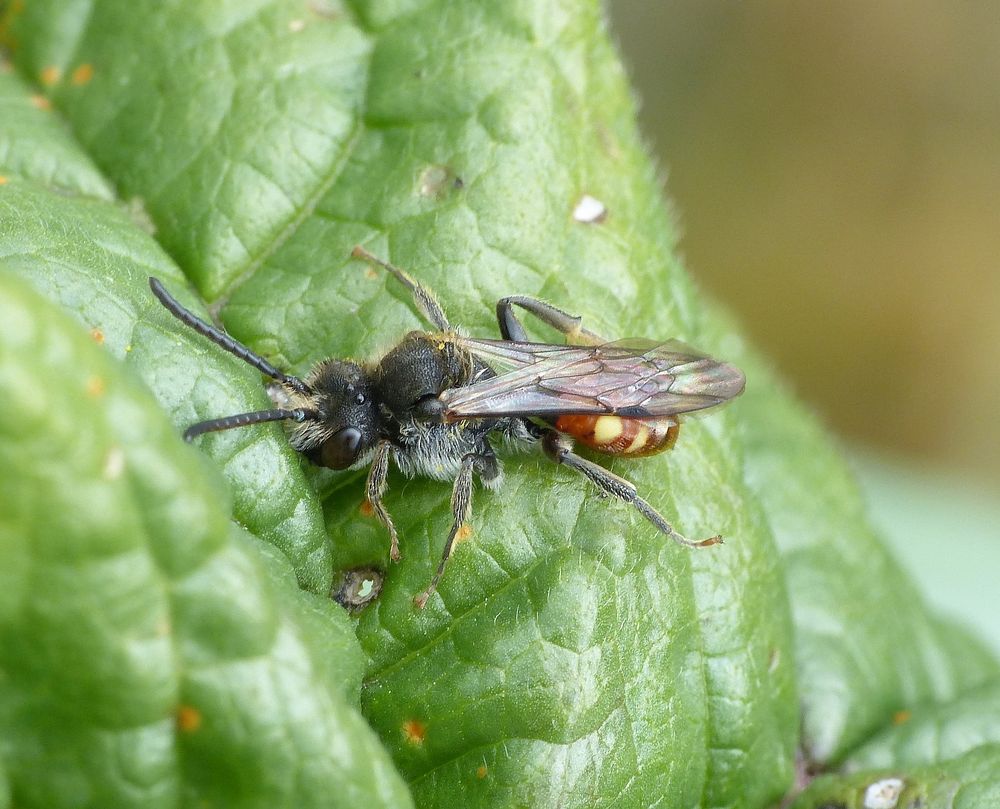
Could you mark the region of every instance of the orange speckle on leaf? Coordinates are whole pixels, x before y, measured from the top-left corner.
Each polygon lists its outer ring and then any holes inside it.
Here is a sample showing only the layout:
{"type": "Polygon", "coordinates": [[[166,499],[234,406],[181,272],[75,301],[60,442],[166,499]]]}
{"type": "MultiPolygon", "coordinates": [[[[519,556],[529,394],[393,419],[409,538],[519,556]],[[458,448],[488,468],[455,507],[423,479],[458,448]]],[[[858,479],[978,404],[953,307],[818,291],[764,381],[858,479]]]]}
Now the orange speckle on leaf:
{"type": "Polygon", "coordinates": [[[57,83],[61,76],[61,71],[56,65],[49,65],[40,72],[40,80],[43,85],[47,86],[51,86],[57,83]]]}
{"type": "Polygon", "coordinates": [[[178,709],[176,717],[176,721],[178,729],[186,733],[194,732],[198,730],[202,722],[202,713],[197,709],[188,705],[181,705],[178,709]]]}
{"type": "Polygon", "coordinates": [[[90,335],[95,342],[99,344],[103,344],[105,339],[104,332],[100,329],[95,327],[91,330],[90,335]]]}
{"type": "Polygon", "coordinates": [[[89,63],[81,63],[73,72],[71,78],[72,83],[77,86],[82,86],[86,84],[93,78],[94,72],[93,66],[89,63]]]}
{"type": "Polygon", "coordinates": [[[486,777],[488,773],[488,769],[486,765],[481,765],[476,769],[476,774],[477,778],[482,779],[486,777]]]}
{"type": "Polygon", "coordinates": [[[418,720],[412,719],[404,722],[402,726],[402,730],[404,737],[409,744],[416,746],[422,745],[426,737],[426,725],[418,720]]]}
{"type": "Polygon", "coordinates": [[[901,725],[908,722],[912,715],[910,710],[899,710],[893,716],[892,721],[894,725],[901,725]]]}
{"type": "Polygon", "coordinates": [[[359,510],[362,516],[367,517],[372,517],[374,513],[373,507],[371,503],[368,499],[364,499],[361,504],[359,510]]]}
{"type": "Polygon", "coordinates": [[[4,185],[8,182],[8,178],[4,175],[0,175],[0,185],[4,185]]]}
{"type": "Polygon", "coordinates": [[[100,377],[96,376],[92,376],[87,380],[86,387],[86,391],[87,395],[93,398],[97,398],[104,394],[106,388],[105,381],[100,377]]]}
{"type": "Polygon", "coordinates": [[[473,530],[468,523],[464,523],[458,530],[455,537],[456,542],[460,542],[465,540],[472,536],[473,530]]]}
{"type": "Polygon", "coordinates": [[[47,110],[51,108],[51,102],[47,97],[40,95],[32,95],[30,98],[30,103],[37,108],[41,110],[47,110]]]}

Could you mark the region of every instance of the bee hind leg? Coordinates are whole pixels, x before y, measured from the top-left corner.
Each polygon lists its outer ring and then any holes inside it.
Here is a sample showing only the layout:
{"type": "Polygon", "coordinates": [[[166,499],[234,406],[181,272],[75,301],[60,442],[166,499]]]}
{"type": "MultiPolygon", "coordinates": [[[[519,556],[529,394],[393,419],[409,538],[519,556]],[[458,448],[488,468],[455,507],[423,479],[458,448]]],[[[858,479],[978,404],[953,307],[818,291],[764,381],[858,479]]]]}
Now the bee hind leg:
{"type": "Polygon", "coordinates": [[[567,343],[577,345],[596,345],[608,342],[600,336],[582,327],[582,317],[571,315],[545,302],[526,296],[515,295],[506,297],[498,301],[496,308],[498,323],[503,339],[518,342],[529,342],[528,335],[512,307],[518,306],[567,337],[567,343]]]}
{"type": "Polygon", "coordinates": [[[471,506],[473,486],[473,473],[478,471],[484,483],[488,485],[497,479],[501,473],[500,467],[491,447],[487,444],[483,452],[466,454],[462,459],[459,472],[454,483],[451,501],[453,523],[443,550],[442,557],[429,585],[424,591],[414,598],[414,604],[422,610],[429,598],[435,591],[442,577],[448,560],[458,539],[464,538],[468,531],[467,521],[471,513],[471,506]]]}
{"type": "Polygon", "coordinates": [[[639,496],[633,484],[604,468],[573,453],[567,439],[556,431],[548,431],[543,438],[542,444],[546,455],[557,463],[566,465],[582,474],[598,487],[602,494],[613,497],[630,504],[662,533],[682,545],[690,547],[706,547],[721,543],[723,538],[716,536],[703,540],[690,540],[679,533],[645,500],[639,496]]]}

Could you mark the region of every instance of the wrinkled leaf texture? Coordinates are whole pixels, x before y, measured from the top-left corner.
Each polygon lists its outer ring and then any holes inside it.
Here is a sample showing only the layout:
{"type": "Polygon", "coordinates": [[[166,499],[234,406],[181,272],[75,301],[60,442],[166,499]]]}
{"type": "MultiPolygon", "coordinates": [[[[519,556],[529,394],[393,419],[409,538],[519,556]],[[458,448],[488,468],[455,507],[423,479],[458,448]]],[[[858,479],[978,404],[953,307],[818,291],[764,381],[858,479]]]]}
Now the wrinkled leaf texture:
{"type": "MultiPolygon", "coordinates": [[[[584,316],[587,327],[609,336],[678,337],[745,366],[750,381],[744,398],[714,415],[686,423],[676,450],[653,460],[612,465],[690,536],[725,535],[725,546],[694,553],[666,543],[631,510],[599,500],[587,483],[533,455],[510,458],[501,492],[476,491],[472,537],[457,548],[438,593],[421,613],[410,602],[429,580],[450,522],[448,485],[392,475],[387,503],[401,532],[404,562],[390,566],[385,532],[359,509],[364,478],[306,468],[273,426],[205,437],[200,468],[185,453],[183,469],[219,468],[228,482],[234,517],[246,531],[283,551],[303,589],[325,595],[336,570],[371,564],[388,570],[381,598],[358,617],[355,628],[367,665],[360,706],[420,806],[766,806],[791,788],[797,752],[813,767],[834,766],[905,708],[945,701],[996,675],[995,664],[974,639],[932,615],[870,529],[851,475],[827,437],[740,340],[727,317],[703,302],[675,256],[676,225],[634,127],[634,105],[596,3],[582,0],[302,2],[226,0],[138,4],[121,0],[15,0],[4,11],[3,36],[13,64],[0,78],[0,265],[61,306],[152,392],[178,429],[195,420],[267,405],[258,375],[183,328],[151,300],[145,278],[156,273],[189,305],[219,317],[228,330],[278,364],[301,374],[323,356],[374,356],[420,324],[403,289],[348,256],[357,242],[394,261],[436,290],[451,319],[476,334],[496,335],[493,303],[511,292],[539,296],[584,316]],[[572,211],[586,194],[608,209],[600,221],[577,222],[572,211]]],[[[2,757],[9,791],[22,805],[40,805],[30,787],[34,766],[56,766],[74,753],[59,740],[14,756],[12,740],[31,727],[31,717],[8,720],[2,757]]],[[[84,695],[107,661],[94,656],[74,686],[84,695]]],[[[65,604],[52,593],[52,608],[86,616],[95,604],[65,604]]],[[[246,680],[221,685],[235,702],[256,686],[246,680]]],[[[179,441],[157,432],[164,457],[182,456],[179,441]]],[[[225,726],[216,741],[236,746],[247,729],[225,726]]],[[[247,575],[235,565],[216,574],[234,587],[247,575]]],[[[109,750],[89,749],[106,766],[122,766],[109,750]]],[[[107,421],[93,404],[78,418],[107,421]]],[[[274,598],[294,613],[293,599],[283,591],[274,598]]],[[[171,776],[185,785],[193,775],[182,767],[171,776]]],[[[195,515],[178,515],[195,532],[195,515]]]]}

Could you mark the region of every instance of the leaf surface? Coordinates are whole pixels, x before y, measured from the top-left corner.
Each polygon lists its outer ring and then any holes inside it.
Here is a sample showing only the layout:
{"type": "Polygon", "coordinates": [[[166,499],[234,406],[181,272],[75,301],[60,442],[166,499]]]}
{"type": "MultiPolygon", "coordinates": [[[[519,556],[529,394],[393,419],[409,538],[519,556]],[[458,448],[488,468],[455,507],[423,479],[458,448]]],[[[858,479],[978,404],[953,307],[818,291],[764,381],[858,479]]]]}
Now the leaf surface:
{"type": "MultiPolygon", "coordinates": [[[[104,199],[111,193],[87,156],[68,136],[54,115],[33,105],[30,90],[12,74],[0,74],[0,94],[13,114],[0,120],[0,161],[0,259],[7,270],[19,274],[49,298],[70,311],[98,343],[139,374],[180,429],[203,418],[270,406],[256,373],[181,325],[151,297],[147,278],[159,276],[182,301],[205,314],[204,309],[185,288],[184,277],[143,225],[144,212],[104,199]]],[[[330,591],[330,545],[323,528],[319,502],[306,485],[299,461],[277,428],[209,437],[202,445],[218,462],[233,485],[236,517],[249,529],[286,552],[304,586],[318,593],[330,591]]]]}
{"type": "Polygon", "coordinates": [[[236,807],[407,806],[409,798],[389,760],[355,708],[363,665],[349,622],[330,602],[299,590],[285,558],[229,522],[222,482],[183,444],[147,392],[78,326],[13,275],[0,269],[0,382],[6,393],[0,417],[0,672],[0,755],[7,769],[0,795],[10,794],[17,806],[142,806],[210,805],[236,807]]]}
{"type": "Polygon", "coordinates": [[[990,809],[1000,803],[1000,784],[997,774],[1000,769],[1000,744],[989,744],[972,750],[963,755],[936,765],[862,772],[846,776],[826,776],[817,780],[791,804],[790,809],[878,809],[894,807],[924,807],[928,809],[990,809]]]}
{"type": "MultiPolygon", "coordinates": [[[[387,503],[402,534],[403,563],[389,565],[386,533],[361,511],[363,476],[312,470],[303,481],[273,426],[203,441],[220,462],[247,446],[259,454],[228,475],[239,514],[260,506],[271,521],[248,526],[289,553],[301,581],[319,591],[330,581],[326,550],[314,551],[312,511],[318,491],[337,569],[373,565],[386,572],[383,594],[358,617],[356,630],[369,660],[361,706],[422,806],[765,806],[786,792],[799,742],[816,763],[835,762],[906,706],[952,697],[996,671],[977,643],[940,625],[872,533],[850,476],[827,438],[741,342],[727,319],[703,303],[674,254],[675,226],[634,126],[634,105],[596,3],[579,0],[504,3],[432,0],[330,2],[63,2],[35,0],[7,19],[20,73],[37,82],[54,65],[60,77],[46,94],[87,157],[155,228],[154,237],[236,337],[298,374],[325,356],[375,357],[421,323],[399,285],[348,256],[360,242],[436,290],[450,319],[476,335],[495,336],[494,303],[505,294],[536,295],[583,317],[587,327],[610,337],[680,338],[748,369],[749,391],[731,408],[685,423],[678,448],[665,457],[612,465],[688,536],[725,535],[723,547],[693,552],[666,543],[637,513],[597,498],[587,482],[535,455],[508,457],[503,489],[475,492],[473,536],[457,548],[437,595],[418,613],[411,600],[429,582],[450,524],[448,484],[391,475],[387,503]],[[603,216],[580,216],[586,197],[598,200],[603,216]],[[278,509],[265,492],[300,496],[278,509]]],[[[186,371],[157,388],[164,350],[135,365],[160,396],[190,374],[208,387],[175,403],[178,424],[244,409],[232,397],[263,401],[251,375],[149,307],[147,313],[173,340],[186,371]]],[[[57,257],[56,263],[104,267],[105,257],[57,257]]],[[[149,300],[134,276],[128,276],[130,301],[149,300]]],[[[25,221],[5,231],[10,242],[32,224],[25,221]]],[[[561,339],[529,322],[536,339],[561,339]]],[[[46,293],[58,298],[60,267],[46,293]]],[[[80,300],[59,299],[81,317],[80,300]]],[[[99,205],[76,197],[66,207],[99,205]]]]}

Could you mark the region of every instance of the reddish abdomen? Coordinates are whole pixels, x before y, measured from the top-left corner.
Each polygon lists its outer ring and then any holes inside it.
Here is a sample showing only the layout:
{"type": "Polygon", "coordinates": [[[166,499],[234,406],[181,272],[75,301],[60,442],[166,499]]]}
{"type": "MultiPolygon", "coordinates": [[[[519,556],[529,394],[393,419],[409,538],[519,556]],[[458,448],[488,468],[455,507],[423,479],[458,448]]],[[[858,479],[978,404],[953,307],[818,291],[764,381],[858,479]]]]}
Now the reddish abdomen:
{"type": "Polygon", "coordinates": [[[648,456],[671,448],[676,441],[679,430],[679,422],[676,417],[666,417],[659,419],[643,419],[627,418],[611,415],[565,415],[555,419],[554,428],[572,437],[581,444],[604,454],[631,457],[648,456]]]}

